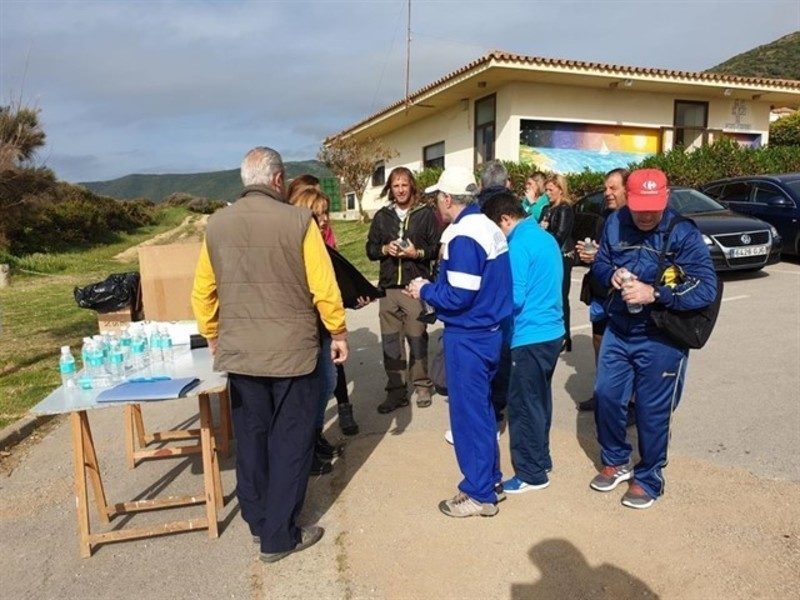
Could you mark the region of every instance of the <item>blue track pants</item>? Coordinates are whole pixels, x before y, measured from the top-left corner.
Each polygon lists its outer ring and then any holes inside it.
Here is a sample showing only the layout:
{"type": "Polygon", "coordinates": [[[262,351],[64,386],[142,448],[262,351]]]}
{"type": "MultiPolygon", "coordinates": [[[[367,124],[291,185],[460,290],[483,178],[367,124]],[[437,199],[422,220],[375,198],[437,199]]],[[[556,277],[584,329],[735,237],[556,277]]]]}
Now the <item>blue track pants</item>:
{"type": "Polygon", "coordinates": [[[606,328],[601,346],[594,392],[597,403],[595,415],[602,464],[614,466],[625,464],[630,460],[632,448],[626,438],[626,419],[631,387],[636,397],[636,421],[640,459],[634,468],[634,481],[643,487],[651,497],[656,498],[663,493],[664,485],[661,469],[667,464],[671,417],[680,400],[684,382],[688,351],[676,347],[661,336],[623,335],[610,326],[606,328]]]}
{"type": "Polygon", "coordinates": [[[499,449],[496,437],[496,422],[491,400],[491,382],[497,370],[500,359],[502,340],[502,331],[454,332],[445,327],[443,340],[451,426],[458,465],[464,477],[457,488],[479,502],[496,503],[494,486],[503,479],[499,467],[499,449]]]}

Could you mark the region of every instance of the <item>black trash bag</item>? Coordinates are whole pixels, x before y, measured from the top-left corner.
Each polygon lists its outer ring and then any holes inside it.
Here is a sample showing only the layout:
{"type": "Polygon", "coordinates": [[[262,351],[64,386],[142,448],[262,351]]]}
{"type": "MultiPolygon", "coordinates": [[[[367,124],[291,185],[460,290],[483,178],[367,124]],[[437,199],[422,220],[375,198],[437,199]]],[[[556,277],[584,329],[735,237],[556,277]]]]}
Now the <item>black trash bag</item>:
{"type": "Polygon", "coordinates": [[[82,288],[74,287],[74,297],[79,307],[95,310],[100,313],[114,312],[130,306],[137,310],[140,302],[140,276],[138,272],[120,273],[111,275],[103,281],[92,284],[82,288]]]}

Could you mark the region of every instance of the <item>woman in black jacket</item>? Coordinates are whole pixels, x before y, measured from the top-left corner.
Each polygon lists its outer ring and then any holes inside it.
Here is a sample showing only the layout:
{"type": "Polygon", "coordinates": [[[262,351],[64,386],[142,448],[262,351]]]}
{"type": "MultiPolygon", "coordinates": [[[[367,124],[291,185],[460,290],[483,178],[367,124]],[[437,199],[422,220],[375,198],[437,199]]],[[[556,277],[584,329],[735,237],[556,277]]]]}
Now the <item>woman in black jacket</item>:
{"type": "Polygon", "coordinates": [[[561,250],[563,259],[563,269],[562,296],[564,323],[566,332],[562,351],[571,351],[572,347],[570,329],[570,316],[569,293],[571,281],[571,272],[573,264],[575,243],[572,234],[574,222],[574,213],[566,179],[563,175],[555,174],[547,178],[545,185],[545,192],[549,198],[550,204],[542,211],[541,226],[554,236],[561,250]]]}

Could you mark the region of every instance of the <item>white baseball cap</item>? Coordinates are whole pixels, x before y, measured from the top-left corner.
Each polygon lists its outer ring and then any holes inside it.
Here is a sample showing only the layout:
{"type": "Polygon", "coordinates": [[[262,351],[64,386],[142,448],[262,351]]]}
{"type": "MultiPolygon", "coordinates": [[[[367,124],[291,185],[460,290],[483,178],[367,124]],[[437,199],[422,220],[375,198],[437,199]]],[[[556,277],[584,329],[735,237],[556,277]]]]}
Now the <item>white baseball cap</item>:
{"type": "Polygon", "coordinates": [[[430,186],[425,189],[425,193],[429,194],[440,191],[449,195],[470,195],[475,194],[478,190],[474,175],[469,169],[463,167],[455,166],[444,169],[435,185],[430,186]]]}

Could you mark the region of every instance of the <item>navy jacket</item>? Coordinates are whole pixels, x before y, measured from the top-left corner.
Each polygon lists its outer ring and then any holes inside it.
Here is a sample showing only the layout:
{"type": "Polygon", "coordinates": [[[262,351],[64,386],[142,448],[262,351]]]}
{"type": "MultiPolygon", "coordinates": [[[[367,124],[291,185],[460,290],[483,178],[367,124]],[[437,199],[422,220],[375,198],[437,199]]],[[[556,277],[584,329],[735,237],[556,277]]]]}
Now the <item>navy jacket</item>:
{"type": "MultiPolygon", "coordinates": [[[[706,307],[712,303],[716,295],[717,280],[709,250],[703,241],[701,233],[693,222],[685,221],[676,225],[670,237],[666,265],[675,267],[670,271],[678,281],[669,285],[654,281],[657,275],[659,254],[665,243],[665,234],[671,220],[679,215],[673,209],[667,208],[661,221],[655,229],[645,233],[635,226],[629,209],[624,207],[609,215],[605,223],[597,256],[591,268],[592,273],[601,284],[611,287],[612,274],[619,268],[625,267],[642,281],[656,286],[661,295],[659,304],[675,310],[692,310],[706,307]]],[[[621,334],[641,334],[654,331],[655,327],[649,319],[652,304],[648,305],[638,314],[629,313],[620,293],[616,289],[607,302],[607,309],[611,325],[621,334]]]]}

